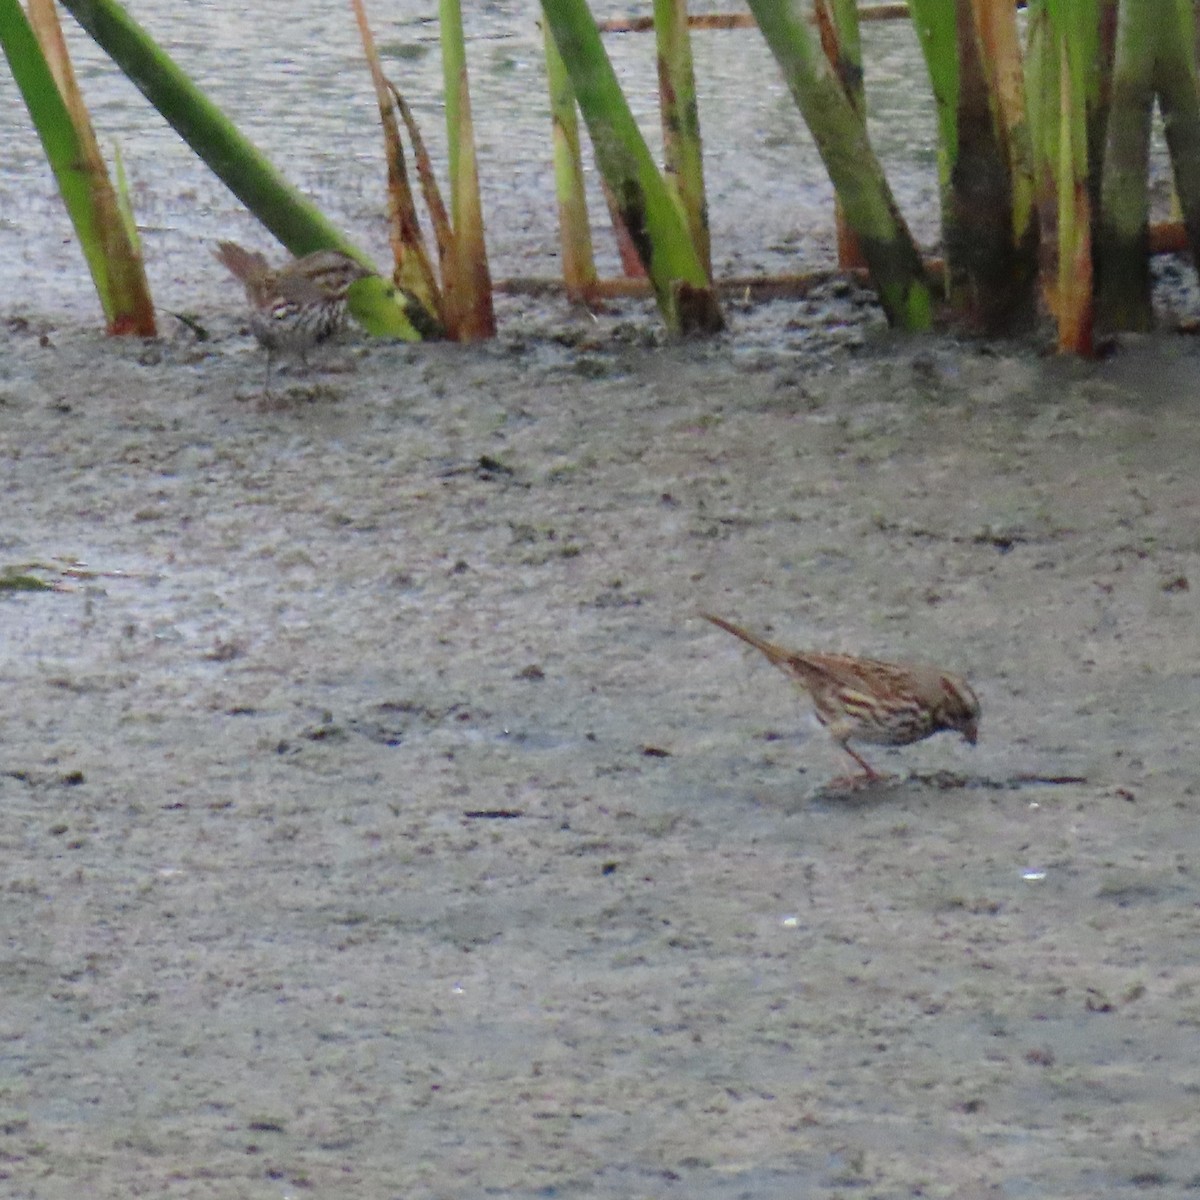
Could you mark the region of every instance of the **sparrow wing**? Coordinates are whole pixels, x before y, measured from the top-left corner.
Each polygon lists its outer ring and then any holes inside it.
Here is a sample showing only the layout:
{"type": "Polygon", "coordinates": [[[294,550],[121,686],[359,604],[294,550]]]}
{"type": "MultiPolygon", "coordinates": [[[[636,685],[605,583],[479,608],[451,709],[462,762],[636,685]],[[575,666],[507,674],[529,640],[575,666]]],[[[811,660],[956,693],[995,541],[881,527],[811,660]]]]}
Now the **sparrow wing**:
{"type": "Polygon", "coordinates": [[[798,669],[802,669],[814,678],[848,690],[874,696],[887,692],[903,695],[911,694],[915,690],[913,673],[909,669],[898,664],[846,655],[814,652],[795,652],[790,656],[798,669]]]}
{"type": "Polygon", "coordinates": [[[299,272],[282,271],[277,274],[275,281],[275,289],[280,299],[299,306],[319,305],[329,300],[316,282],[299,272]]]}

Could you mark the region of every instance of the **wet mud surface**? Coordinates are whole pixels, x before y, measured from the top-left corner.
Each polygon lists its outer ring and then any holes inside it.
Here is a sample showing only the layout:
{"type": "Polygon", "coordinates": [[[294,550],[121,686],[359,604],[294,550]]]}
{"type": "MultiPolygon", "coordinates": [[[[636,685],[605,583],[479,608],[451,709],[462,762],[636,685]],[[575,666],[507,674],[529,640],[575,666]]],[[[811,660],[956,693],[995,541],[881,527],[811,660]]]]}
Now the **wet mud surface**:
{"type": "Polygon", "coordinates": [[[182,327],[153,346],[23,320],[0,330],[1,567],[51,587],[0,595],[0,891],[5,909],[0,1023],[0,1190],[19,1198],[166,1196],[1020,1196],[1179,1195],[1200,1184],[1197,806],[1200,358],[1186,339],[1129,340],[1104,364],[1062,363],[1021,347],[888,338],[873,316],[778,303],[738,313],[736,333],[708,344],[657,345],[644,309],[601,320],[511,312],[498,342],[481,348],[342,345],[261,404],[262,359],[229,313],[201,346],[182,327]],[[829,784],[849,766],[778,671],[696,616],[705,607],[794,645],[936,661],[969,677],[984,702],[979,746],[945,738],[870,756],[889,782],[847,795],[829,784]]]}

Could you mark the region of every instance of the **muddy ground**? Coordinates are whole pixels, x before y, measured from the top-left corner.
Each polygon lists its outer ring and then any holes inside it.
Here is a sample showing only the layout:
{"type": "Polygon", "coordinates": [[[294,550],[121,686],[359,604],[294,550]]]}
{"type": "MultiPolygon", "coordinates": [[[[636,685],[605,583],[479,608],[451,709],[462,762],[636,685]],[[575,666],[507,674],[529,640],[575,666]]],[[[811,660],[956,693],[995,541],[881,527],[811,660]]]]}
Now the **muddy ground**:
{"type": "Polygon", "coordinates": [[[734,333],[708,344],[658,345],[653,314],[508,316],[502,338],[479,348],[346,345],[324,357],[337,371],[283,377],[272,405],[257,399],[263,360],[231,311],[203,346],[181,327],[153,346],[19,320],[0,330],[0,443],[4,459],[0,566],[54,586],[0,598],[0,880],[4,919],[0,1045],[0,1188],[15,1200],[150,1197],[1080,1197],[1184,1193],[1200,1185],[1200,914],[1195,733],[1200,695],[1200,354],[1183,338],[1130,339],[1105,363],[1056,362],[1035,346],[891,339],[869,313],[845,324],[791,302],[738,312],[734,333]],[[705,606],[792,644],[934,660],[968,674],[984,701],[979,747],[946,738],[872,757],[894,780],[847,796],[828,785],[847,765],[780,673],[696,615],[705,606]]]}

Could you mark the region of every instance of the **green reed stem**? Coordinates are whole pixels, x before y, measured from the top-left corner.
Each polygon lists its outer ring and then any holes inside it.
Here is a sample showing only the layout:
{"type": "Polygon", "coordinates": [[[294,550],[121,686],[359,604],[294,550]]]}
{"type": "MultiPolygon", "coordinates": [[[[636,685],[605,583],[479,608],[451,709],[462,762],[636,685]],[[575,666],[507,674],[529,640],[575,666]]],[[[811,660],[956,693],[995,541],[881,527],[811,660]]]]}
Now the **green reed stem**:
{"type": "Polygon", "coordinates": [[[1108,119],[1097,244],[1100,269],[1097,308],[1099,318],[1108,328],[1146,330],[1153,325],[1149,263],[1149,156],[1159,25],[1169,19],[1171,4],[1153,0],[1120,5],[1114,59],[1112,100],[1108,119]]]}
{"type": "Polygon", "coordinates": [[[703,157],[686,0],[654,0],[655,27],[657,40],[660,106],[664,137],[664,152],[668,183],[674,188],[697,252],[707,276],[711,279],[711,251],[703,167],[703,157]]]}
{"type": "Polygon", "coordinates": [[[903,220],[869,142],[864,120],[858,115],[820,48],[816,45],[798,6],[773,0],[749,0],[751,8],[809,128],[867,262],[888,321],[904,329],[923,330],[932,325],[933,306],[920,255],[903,220]]]}
{"type": "Polygon", "coordinates": [[[593,144],[597,160],[652,283],[665,324],[674,332],[713,332],[724,324],[704,267],[680,211],[637,126],[601,42],[599,30],[584,0],[542,0],[543,13],[568,72],[593,144]]]}
{"type": "Polygon", "coordinates": [[[553,149],[564,284],[570,296],[583,300],[597,279],[586,196],[576,102],[569,76],[548,25],[543,23],[545,53],[553,130],[553,149]]]}
{"type": "MultiPolygon", "coordinates": [[[[30,23],[17,0],[0,0],[0,42],[44,149],[92,277],[110,333],[155,336],[156,330],[153,306],[139,250],[127,232],[117,196],[109,178],[63,45],[57,57],[62,85],[61,89],[30,23]]],[[[52,23],[44,35],[61,39],[53,11],[40,17],[52,23]]]]}

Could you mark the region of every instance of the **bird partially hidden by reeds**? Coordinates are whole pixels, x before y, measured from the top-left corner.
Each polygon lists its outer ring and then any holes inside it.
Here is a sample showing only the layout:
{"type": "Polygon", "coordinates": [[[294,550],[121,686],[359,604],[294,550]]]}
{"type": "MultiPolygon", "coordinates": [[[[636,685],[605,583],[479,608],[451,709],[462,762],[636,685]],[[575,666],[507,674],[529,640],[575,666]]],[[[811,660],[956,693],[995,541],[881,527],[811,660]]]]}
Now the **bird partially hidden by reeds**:
{"type": "Polygon", "coordinates": [[[231,241],[220,241],[215,253],[220,262],[243,284],[250,307],[250,328],[267,353],[267,370],[263,394],[269,396],[273,355],[277,352],[294,352],[307,367],[306,351],[336,333],[345,325],[348,290],[354,282],[376,273],[340,251],[319,250],[274,269],[260,252],[250,251],[231,241]]]}
{"type": "Polygon", "coordinates": [[[847,782],[872,782],[883,777],[848,744],[852,741],[886,745],[908,745],[943,731],[959,732],[972,746],[977,740],[980,705],[976,695],[964,679],[934,666],[895,663],[841,654],[790,650],[757,636],[722,618],[703,611],[702,617],[756,648],[810,695],[817,717],[840,747],[854,759],[866,773],[847,782]]]}

